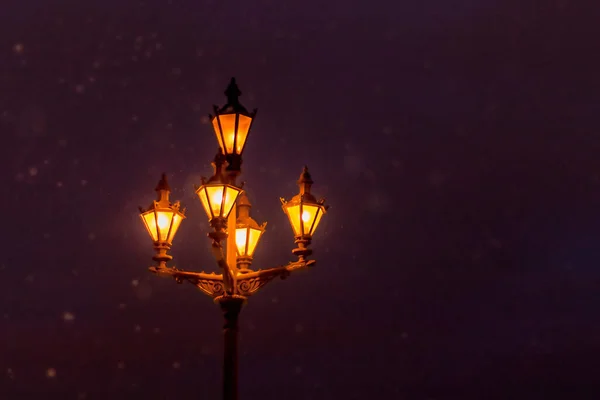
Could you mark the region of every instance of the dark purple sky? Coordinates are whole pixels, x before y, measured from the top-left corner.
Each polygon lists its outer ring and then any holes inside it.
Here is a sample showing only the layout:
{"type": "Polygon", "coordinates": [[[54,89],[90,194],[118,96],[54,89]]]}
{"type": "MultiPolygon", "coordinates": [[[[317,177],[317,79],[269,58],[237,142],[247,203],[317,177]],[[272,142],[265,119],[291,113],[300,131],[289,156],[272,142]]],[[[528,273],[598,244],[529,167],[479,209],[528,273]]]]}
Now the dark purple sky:
{"type": "Polygon", "coordinates": [[[80,1],[4,0],[0,14],[0,168],[3,254],[0,260],[0,399],[215,399],[221,395],[221,313],[211,300],[190,285],[182,285],[150,275],[152,245],[137,215],[137,205],[148,205],[161,172],[168,172],[174,196],[188,206],[188,216],[174,242],[175,266],[187,269],[217,271],[206,236],[208,224],[192,186],[208,175],[217,144],[206,118],[213,105],[225,102],[223,91],[231,76],[237,77],[245,107],[260,109],[244,155],[244,176],[256,220],[270,222],[255,257],[255,267],[267,268],[292,261],[293,237],[278,197],[292,197],[301,167],[307,163],[315,181],[314,192],[333,205],[313,240],[318,266],[282,282],[276,280],[251,299],[241,318],[240,397],[244,399],[581,399],[600,396],[600,254],[600,55],[600,6],[592,2],[499,0],[374,2],[269,1],[237,2],[184,0],[80,1]]]}

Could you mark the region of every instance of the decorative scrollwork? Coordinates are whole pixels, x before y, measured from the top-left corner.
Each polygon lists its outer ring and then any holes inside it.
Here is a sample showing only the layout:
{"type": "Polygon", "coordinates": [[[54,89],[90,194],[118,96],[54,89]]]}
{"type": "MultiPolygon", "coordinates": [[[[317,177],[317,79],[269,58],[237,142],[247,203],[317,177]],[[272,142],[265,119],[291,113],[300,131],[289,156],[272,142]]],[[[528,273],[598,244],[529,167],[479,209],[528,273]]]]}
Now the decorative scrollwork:
{"type": "Polygon", "coordinates": [[[200,279],[194,283],[200,290],[211,297],[215,297],[220,296],[224,294],[224,289],[223,284],[221,281],[202,279],[200,279]]]}
{"type": "Polygon", "coordinates": [[[251,295],[257,291],[263,286],[275,278],[278,275],[272,274],[274,275],[260,276],[256,277],[242,280],[238,281],[238,285],[237,288],[240,295],[247,296],[251,295]]]}

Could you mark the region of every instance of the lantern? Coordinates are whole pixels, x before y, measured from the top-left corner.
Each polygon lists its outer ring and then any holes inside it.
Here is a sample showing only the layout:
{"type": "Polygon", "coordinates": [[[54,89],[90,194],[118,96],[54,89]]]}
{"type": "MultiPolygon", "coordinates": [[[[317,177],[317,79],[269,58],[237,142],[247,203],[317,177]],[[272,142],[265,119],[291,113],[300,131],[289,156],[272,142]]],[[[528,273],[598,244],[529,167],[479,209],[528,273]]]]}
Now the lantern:
{"type": "Polygon", "coordinates": [[[251,260],[258,243],[266,227],[266,223],[263,223],[260,227],[255,220],[250,217],[250,211],[251,205],[245,191],[238,198],[237,206],[238,214],[236,225],[235,239],[238,258],[241,258],[251,260]]]}
{"type": "Polygon", "coordinates": [[[199,197],[205,211],[213,226],[218,222],[224,226],[224,222],[228,217],[241,191],[241,189],[226,182],[223,169],[226,167],[227,163],[220,148],[219,151],[212,164],[215,170],[215,174],[207,181],[203,181],[201,186],[196,189],[196,193],[199,197]]]}
{"type": "Polygon", "coordinates": [[[185,209],[179,211],[180,203],[178,202],[171,204],[169,200],[170,188],[164,173],[155,190],[158,195],[158,199],[154,201],[147,210],[140,209],[141,213],[140,216],[146,228],[154,243],[171,245],[174,237],[182,221],[185,217],[185,209]]]}
{"type": "Polygon", "coordinates": [[[317,201],[315,197],[310,192],[313,182],[307,168],[305,166],[298,182],[300,193],[287,202],[281,198],[283,209],[290,221],[296,239],[302,239],[310,241],[313,235],[328,207],[324,205],[324,200],[317,201]]]}
{"type": "Polygon", "coordinates": [[[257,112],[256,108],[252,113],[249,113],[243,105],[241,105],[238,98],[241,94],[234,77],[225,91],[228,100],[226,105],[221,108],[214,106],[215,115],[209,115],[220,147],[225,155],[229,163],[228,170],[239,171],[241,166],[241,157],[248,135],[257,112]]]}

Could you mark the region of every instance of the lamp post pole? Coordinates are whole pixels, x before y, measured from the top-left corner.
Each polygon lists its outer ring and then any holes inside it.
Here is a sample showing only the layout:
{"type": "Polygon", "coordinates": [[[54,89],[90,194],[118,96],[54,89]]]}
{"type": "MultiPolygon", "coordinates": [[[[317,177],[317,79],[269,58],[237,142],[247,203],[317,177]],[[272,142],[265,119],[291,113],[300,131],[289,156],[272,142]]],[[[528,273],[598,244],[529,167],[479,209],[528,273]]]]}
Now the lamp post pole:
{"type": "Polygon", "coordinates": [[[224,331],[223,329],[224,343],[223,376],[223,400],[238,400],[238,317],[244,302],[243,298],[228,296],[217,300],[224,314],[224,331]]]}
{"type": "Polygon", "coordinates": [[[210,116],[220,147],[213,163],[214,175],[207,180],[202,177],[202,185],[195,188],[213,229],[208,235],[212,242],[211,249],[216,262],[221,270],[221,274],[189,271],[167,266],[172,257],[168,254],[174,237],[185,216],[185,209],[180,209],[180,202],[171,203],[169,199],[170,189],[164,173],[156,189],[159,198],[145,210],[140,207],[141,218],[152,240],[156,255],[152,258],[158,263],[148,269],[159,276],[174,278],[177,283],[189,282],[208,295],[220,306],[224,316],[223,400],[238,400],[238,317],[248,298],[269,282],[278,277],[284,279],[296,270],[312,267],[317,261],[307,259],[313,253],[309,248],[315,229],[328,208],[324,199],[317,201],[310,191],[313,182],[307,168],[303,170],[298,181],[300,192],[289,201],[281,200],[283,209],[289,219],[297,248],[291,251],[299,260],[284,265],[271,268],[254,270],[250,268],[257,245],[265,229],[266,223],[260,225],[250,217],[251,204],[244,189],[236,184],[236,178],[241,174],[242,154],[256,111],[248,112],[239,102],[238,98],[241,94],[233,78],[226,92],[228,103],[222,107],[214,106],[215,116],[210,116]]]}
{"type": "MultiPolygon", "coordinates": [[[[238,318],[245,300],[243,297],[225,296],[217,300],[224,316],[223,336],[224,340],[223,379],[223,400],[238,400],[238,318]]],[[[226,252],[227,264],[230,268],[236,266],[235,234],[230,234],[227,238],[226,252]]],[[[235,232],[236,226],[236,206],[234,205],[227,222],[228,228],[228,232],[235,232]]],[[[231,179],[230,183],[235,185],[234,179],[231,179]]]]}

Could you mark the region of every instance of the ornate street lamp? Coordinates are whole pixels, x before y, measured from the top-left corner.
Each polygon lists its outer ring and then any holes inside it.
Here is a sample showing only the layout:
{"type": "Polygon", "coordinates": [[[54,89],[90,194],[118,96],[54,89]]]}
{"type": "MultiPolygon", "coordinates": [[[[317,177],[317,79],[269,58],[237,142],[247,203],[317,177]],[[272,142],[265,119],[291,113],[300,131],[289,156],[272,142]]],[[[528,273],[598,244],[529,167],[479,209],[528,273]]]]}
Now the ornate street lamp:
{"type": "Polygon", "coordinates": [[[212,164],[214,171],[214,175],[207,181],[202,177],[202,185],[196,188],[196,192],[209,219],[209,221],[214,230],[209,236],[217,241],[221,241],[227,237],[225,231],[227,220],[242,189],[230,184],[229,184],[224,170],[227,165],[227,162],[220,148],[219,152],[216,156],[212,164]]]}
{"type": "Polygon", "coordinates": [[[173,258],[166,253],[170,248],[173,238],[184,216],[184,210],[179,211],[179,202],[171,204],[168,199],[170,191],[164,174],[156,190],[160,196],[147,211],[140,208],[142,219],[153,241],[157,254],[153,258],[159,264],[149,268],[151,272],[172,277],[179,283],[190,282],[220,305],[225,317],[224,332],[223,394],[224,400],[237,400],[237,345],[238,315],[249,297],[276,277],[286,278],[292,271],[314,265],[316,260],[307,260],[312,252],[308,247],[315,231],[327,208],[323,200],[317,201],[310,191],[313,182],[305,166],[299,181],[300,193],[287,202],[282,199],[283,208],[290,221],[297,246],[293,251],[299,260],[278,267],[254,270],[250,269],[256,248],[265,230],[266,223],[260,225],[249,216],[251,206],[246,193],[235,182],[240,173],[241,156],[256,110],[250,115],[237,99],[241,93],[233,78],[226,92],[228,103],[222,109],[215,108],[216,115],[212,117],[220,148],[213,162],[214,174],[209,180],[202,178],[202,185],[196,188],[196,192],[208,217],[212,230],[209,234],[213,256],[221,270],[221,274],[187,271],[165,266],[173,258]]]}
{"type": "Polygon", "coordinates": [[[317,200],[310,192],[313,182],[306,166],[305,166],[297,182],[300,189],[299,195],[294,196],[289,202],[281,197],[282,207],[290,221],[295,237],[298,248],[294,249],[293,253],[298,256],[300,260],[304,260],[308,256],[312,254],[312,251],[306,247],[311,243],[312,237],[322,217],[329,207],[324,205],[325,199],[317,200]]]}
{"type": "Polygon", "coordinates": [[[237,206],[238,214],[236,225],[235,237],[237,256],[237,266],[241,273],[246,273],[251,271],[249,268],[252,262],[253,254],[264,231],[267,224],[266,222],[259,226],[257,222],[250,217],[250,212],[251,204],[247,196],[245,190],[238,198],[237,206]]]}
{"type": "Polygon", "coordinates": [[[153,201],[147,211],[140,207],[140,216],[147,230],[153,241],[156,254],[153,259],[159,263],[158,268],[166,268],[166,262],[173,258],[167,253],[171,246],[174,237],[182,221],[185,217],[185,209],[179,211],[180,203],[176,202],[172,204],[169,200],[170,188],[165,174],[163,174],[155,190],[158,195],[157,200],[153,201]]]}
{"type": "Polygon", "coordinates": [[[256,108],[250,113],[239,101],[239,97],[242,93],[239,89],[233,77],[224,93],[227,97],[227,103],[221,108],[215,105],[213,107],[215,115],[209,114],[219,145],[226,157],[228,164],[227,171],[237,175],[241,172],[242,155],[250,129],[257,112],[256,108]]]}

